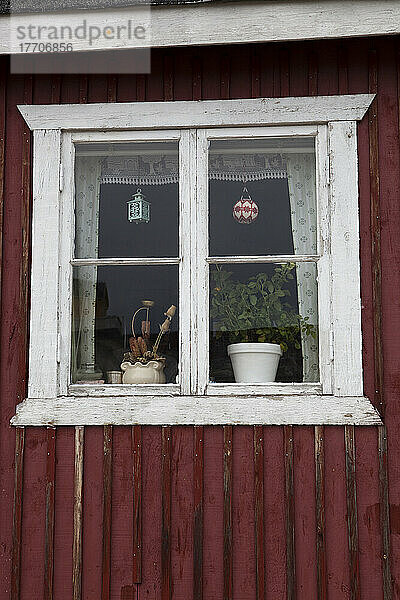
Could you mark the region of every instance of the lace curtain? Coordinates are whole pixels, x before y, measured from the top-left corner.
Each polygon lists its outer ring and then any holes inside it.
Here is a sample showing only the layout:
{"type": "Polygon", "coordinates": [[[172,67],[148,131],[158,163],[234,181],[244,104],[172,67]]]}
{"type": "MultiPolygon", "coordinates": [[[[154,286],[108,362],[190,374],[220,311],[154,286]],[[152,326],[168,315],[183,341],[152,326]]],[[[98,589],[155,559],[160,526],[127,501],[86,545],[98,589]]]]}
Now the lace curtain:
{"type": "MultiPolygon", "coordinates": [[[[211,155],[209,173],[210,179],[242,182],[272,178],[288,178],[293,241],[296,254],[316,253],[316,201],[315,158],[313,154],[288,154],[211,155]]],[[[76,164],[76,205],[77,209],[76,256],[97,258],[98,254],[98,231],[100,183],[111,183],[145,185],[161,185],[178,181],[178,165],[176,156],[146,156],[131,157],[79,157],[76,164]]],[[[79,313],[74,315],[76,336],[73,351],[73,378],[88,377],[96,378],[95,367],[95,314],[97,266],[80,267],[80,276],[77,284],[79,313]]],[[[296,264],[299,307],[299,314],[317,327],[317,282],[310,264],[296,264]]],[[[318,381],[318,342],[311,336],[302,335],[303,373],[304,381],[318,381]]]]}
{"type": "MultiPolygon", "coordinates": [[[[286,154],[287,175],[290,201],[292,231],[295,254],[316,254],[316,242],[317,238],[316,223],[316,192],[315,169],[315,155],[311,154],[286,154]]],[[[313,265],[309,263],[297,263],[296,267],[299,314],[303,317],[308,317],[307,322],[314,325],[317,331],[318,308],[317,303],[317,283],[313,265]]],[[[310,335],[302,334],[303,374],[303,380],[309,382],[318,381],[319,377],[318,366],[318,341],[310,335]]]]}
{"type": "MultiPolygon", "coordinates": [[[[95,360],[95,311],[96,299],[97,267],[92,265],[79,267],[79,277],[76,283],[76,293],[75,308],[73,316],[75,335],[72,352],[72,381],[101,377],[101,373],[96,373],[95,360]]],[[[76,162],[76,215],[75,256],[83,258],[98,258],[98,233],[101,160],[95,157],[86,157],[80,156],[76,162]]]]}
{"type": "MultiPolygon", "coordinates": [[[[101,183],[144,185],[162,185],[172,183],[178,183],[178,158],[177,154],[169,155],[143,155],[127,157],[123,156],[111,156],[104,159],[102,166],[101,183]]],[[[286,168],[281,154],[259,154],[211,154],[209,161],[209,178],[213,180],[234,181],[248,182],[273,178],[286,178],[286,168]]]]}

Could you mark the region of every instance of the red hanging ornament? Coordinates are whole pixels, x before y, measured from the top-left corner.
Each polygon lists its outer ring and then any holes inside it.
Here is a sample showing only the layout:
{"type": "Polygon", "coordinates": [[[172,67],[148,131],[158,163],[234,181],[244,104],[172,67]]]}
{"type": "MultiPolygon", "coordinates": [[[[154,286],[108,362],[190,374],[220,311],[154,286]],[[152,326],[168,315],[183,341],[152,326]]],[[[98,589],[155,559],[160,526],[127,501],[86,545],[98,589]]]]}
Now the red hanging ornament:
{"type": "Polygon", "coordinates": [[[242,191],[241,198],[235,204],[233,208],[233,216],[236,221],[243,224],[249,224],[257,218],[259,210],[257,204],[252,200],[250,194],[245,186],[242,191]]]}

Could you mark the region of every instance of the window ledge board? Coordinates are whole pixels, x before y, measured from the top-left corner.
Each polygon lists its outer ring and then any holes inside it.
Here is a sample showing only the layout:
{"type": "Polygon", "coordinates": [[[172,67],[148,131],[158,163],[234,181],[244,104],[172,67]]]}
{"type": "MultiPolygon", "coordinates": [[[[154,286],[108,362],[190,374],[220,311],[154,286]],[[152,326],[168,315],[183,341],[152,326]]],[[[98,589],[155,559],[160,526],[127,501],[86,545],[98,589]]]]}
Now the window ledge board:
{"type": "Polygon", "coordinates": [[[232,397],[210,396],[144,396],[135,398],[131,397],[93,397],[79,398],[75,397],[43,398],[28,398],[17,406],[16,413],[10,423],[15,426],[26,426],[123,425],[252,425],[256,424],[273,425],[382,425],[380,416],[369,400],[363,397],[320,396],[316,395],[304,396],[292,395],[275,397],[271,396],[257,397],[240,396],[232,397]]]}

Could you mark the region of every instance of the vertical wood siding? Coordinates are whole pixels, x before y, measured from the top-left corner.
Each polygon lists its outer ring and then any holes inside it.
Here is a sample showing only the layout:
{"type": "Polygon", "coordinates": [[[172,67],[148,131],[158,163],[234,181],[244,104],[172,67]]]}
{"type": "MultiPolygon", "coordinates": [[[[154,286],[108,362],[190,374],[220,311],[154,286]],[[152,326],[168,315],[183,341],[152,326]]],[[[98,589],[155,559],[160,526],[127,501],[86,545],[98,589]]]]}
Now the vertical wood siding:
{"type": "Polygon", "coordinates": [[[151,75],[26,76],[9,74],[8,58],[0,58],[0,255],[2,259],[0,409],[1,507],[1,588],[10,599],[194,600],[334,599],[389,600],[400,598],[400,447],[397,441],[400,418],[399,394],[400,282],[400,157],[399,139],[400,41],[396,38],[334,41],[153,51],[151,75]],[[381,428],[299,427],[112,427],[12,429],[8,424],[16,405],[26,394],[26,351],[29,291],[31,195],[31,138],[15,106],[19,103],[97,102],[207,99],[359,93],[376,92],[378,96],[366,118],[358,125],[364,390],[386,418],[381,428]]]}

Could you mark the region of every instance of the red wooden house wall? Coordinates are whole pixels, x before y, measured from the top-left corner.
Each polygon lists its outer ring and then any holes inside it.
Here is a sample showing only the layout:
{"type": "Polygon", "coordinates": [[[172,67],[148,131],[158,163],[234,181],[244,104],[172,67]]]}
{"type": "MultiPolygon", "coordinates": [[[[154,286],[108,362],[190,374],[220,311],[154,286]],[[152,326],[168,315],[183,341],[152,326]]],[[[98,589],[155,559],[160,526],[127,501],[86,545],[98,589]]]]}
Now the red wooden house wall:
{"type": "Polygon", "coordinates": [[[15,600],[56,599],[224,600],[337,599],[387,600],[400,597],[400,448],[398,441],[400,418],[400,162],[399,129],[400,41],[395,37],[383,39],[311,42],[153,51],[152,72],[147,76],[11,75],[6,57],[0,59],[0,190],[2,233],[0,450],[1,472],[1,598],[15,600]],[[29,297],[31,148],[30,134],[16,108],[16,104],[175,100],[292,96],[377,92],[377,100],[359,126],[359,149],[363,338],[365,391],[384,416],[385,427],[162,427],[10,428],[9,423],[16,405],[26,395],[27,323],[29,297]]]}

